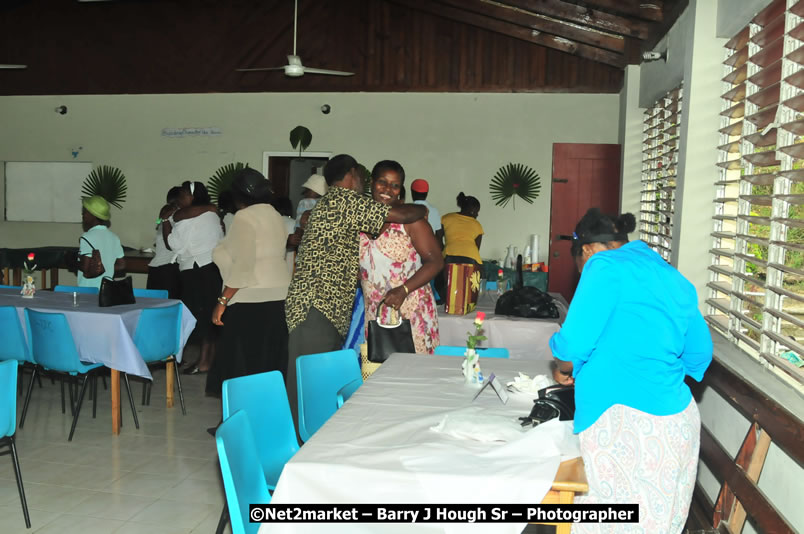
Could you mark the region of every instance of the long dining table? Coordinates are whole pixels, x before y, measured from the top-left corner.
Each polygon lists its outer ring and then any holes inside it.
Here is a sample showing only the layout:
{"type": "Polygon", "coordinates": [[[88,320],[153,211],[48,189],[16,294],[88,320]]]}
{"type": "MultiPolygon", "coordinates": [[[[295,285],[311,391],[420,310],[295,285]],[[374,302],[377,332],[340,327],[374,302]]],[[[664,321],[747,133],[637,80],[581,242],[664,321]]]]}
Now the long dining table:
{"type": "MultiPolygon", "coordinates": [[[[571,422],[554,420],[534,428],[522,429],[517,417],[529,415],[536,393],[511,391],[505,405],[489,387],[473,400],[479,388],[465,384],[460,367],[463,358],[395,353],[376,371],[285,465],[270,504],[429,504],[460,503],[571,504],[575,494],[588,489],[576,437],[572,432],[571,422]]],[[[522,532],[525,522],[473,524],[417,523],[357,523],[348,525],[348,532],[442,532],[462,532],[469,526],[472,532],[522,532]]],[[[480,358],[480,364],[486,377],[493,372],[504,385],[523,372],[533,376],[550,372],[547,362],[480,358]]],[[[260,534],[294,532],[341,532],[346,526],[341,524],[266,523],[261,526],[260,534]]],[[[559,532],[568,532],[569,525],[561,525],[559,532]]]]}
{"type": "MultiPolygon", "coordinates": [[[[169,306],[178,303],[182,305],[181,344],[182,350],[197,321],[180,300],[149,298],[138,298],[135,304],[99,308],[97,294],[77,294],[75,307],[72,293],[45,291],[37,291],[33,299],[22,298],[18,289],[0,289],[0,306],[13,306],[17,309],[23,330],[30,345],[29,334],[25,325],[24,308],[38,311],[63,313],[68,321],[81,362],[99,363],[109,368],[111,376],[112,434],[119,434],[121,420],[120,397],[120,372],[151,379],[150,371],[134,343],[133,336],[143,309],[169,306]]],[[[169,364],[167,373],[168,407],[172,406],[173,400],[172,391],[174,366],[169,364]]],[[[177,362],[181,363],[182,353],[176,355],[177,362]]]]}

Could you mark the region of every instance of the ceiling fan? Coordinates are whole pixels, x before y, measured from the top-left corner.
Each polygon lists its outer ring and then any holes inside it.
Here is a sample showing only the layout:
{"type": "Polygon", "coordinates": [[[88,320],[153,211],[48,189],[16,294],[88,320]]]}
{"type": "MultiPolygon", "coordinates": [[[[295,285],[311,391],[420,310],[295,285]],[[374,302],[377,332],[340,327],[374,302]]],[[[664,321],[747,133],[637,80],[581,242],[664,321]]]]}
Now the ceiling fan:
{"type": "Polygon", "coordinates": [[[285,75],[289,77],[300,77],[306,73],[317,74],[341,76],[351,76],[355,73],[340,71],[307,67],[302,64],[301,59],[296,54],[297,24],[297,16],[298,0],[294,0],[294,24],[293,47],[293,54],[287,56],[288,64],[284,66],[280,67],[244,68],[235,69],[240,72],[266,71],[273,70],[284,70],[285,75]]]}
{"type": "Polygon", "coordinates": [[[27,65],[19,64],[0,64],[0,70],[12,70],[27,69],[27,65]]]}

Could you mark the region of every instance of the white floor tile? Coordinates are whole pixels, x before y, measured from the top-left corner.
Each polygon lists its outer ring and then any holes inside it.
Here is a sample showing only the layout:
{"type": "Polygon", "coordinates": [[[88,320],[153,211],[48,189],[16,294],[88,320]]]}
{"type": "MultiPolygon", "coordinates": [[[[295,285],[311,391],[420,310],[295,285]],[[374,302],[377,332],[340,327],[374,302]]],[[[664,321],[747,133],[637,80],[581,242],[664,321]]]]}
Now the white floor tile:
{"type": "Polygon", "coordinates": [[[160,525],[169,525],[182,528],[194,528],[200,524],[210,513],[210,505],[183,501],[172,501],[163,498],[150,505],[130,519],[130,521],[160,525]]]}
{"type": "Polygon", "coordinates": [[[114,493],[97,493],[93,498],[86,500],[75,506],[70,513],[77,515],[120,520],[127,520],[132,517],[151,504],[155,502],[156,498],[114,493]]]}
{"type": "Polygon", "coordinates": [[[52,512],[37,510],[29,510],[29,514],[32,526],[31,529],[26,529],[22,509],[18,503],[15,505],[0,506],[0,531],[4,534],[15,534],[30,533],[47,525],[56,519],[60,514],[52,512]]]}
{"type": "Polygon", "coordinates": [[[36,534],[100,534],[113,533],[124,524],[122,521],[75,515],[65,514],[61,514],[42,528],[35,530],[36,534]]]}

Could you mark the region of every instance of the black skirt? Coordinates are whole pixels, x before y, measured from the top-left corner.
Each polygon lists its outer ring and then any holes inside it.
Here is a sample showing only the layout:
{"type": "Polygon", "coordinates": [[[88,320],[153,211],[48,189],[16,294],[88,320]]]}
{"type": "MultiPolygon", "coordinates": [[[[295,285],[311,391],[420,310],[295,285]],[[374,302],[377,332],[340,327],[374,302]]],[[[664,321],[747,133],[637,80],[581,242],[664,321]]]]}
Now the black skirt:
{"type": "Polygon", "coordinates": [[[179,267],[175,262],[161,266],[148,268],[148,274],[146,286],[147,289],[162,289],[168,291],[168,298],[173,299],[177,299],[181,298],[181,288],[179,267]]]}
{"type": "Polygon", "coordinates": [[[206,390],[207,394],[220,394],[223,380],[253,374],[277,370],[285,376],[287,369],[287,357],[288,331],[285,316],[285,300],[253,303],[236,303],[227,307],[222,317],[223,325],[217,344],[216,356],[207,378],[206,390]]]}
{"type": "Polygon", "coordinates": [[[194,268],[180,271],[181,291],[181,299],[196,319],[196,326],[190,338],[192,342],[210,342],[215,341],[219,328],[212,323],[212,312],[222,289],[223,285],[222,279],[218,268],[213,262],[202,267],[194,266],[194,268]]]}

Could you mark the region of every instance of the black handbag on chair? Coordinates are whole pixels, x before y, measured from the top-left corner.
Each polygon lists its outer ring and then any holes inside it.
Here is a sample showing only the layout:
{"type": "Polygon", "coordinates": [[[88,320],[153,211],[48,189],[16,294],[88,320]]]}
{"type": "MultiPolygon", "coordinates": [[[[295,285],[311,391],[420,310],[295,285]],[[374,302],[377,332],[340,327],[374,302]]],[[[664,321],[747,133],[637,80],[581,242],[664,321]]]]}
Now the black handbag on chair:
{"type": "Polygon", "coordinates": [[[131,275],[119,280],[115,280],[109,277],[104,277],[101,282],[99,293],[99,307],[105,307],[128,304],[135,304],[136,302],[133,292],[133,285],[131,275]]]}
{"type": "Polygon", "coordinates": [[[378,319],[368,322],[367,357],[370,362],[377,363],[383,363],[392,353],[399,352],[414,353],[415,349],[410,321],[398,315],[399,321],[394,324],[383,324],[380,319],[382,315],[381,310],[385,302],[381,302],[377,311],[378,319]]]}

